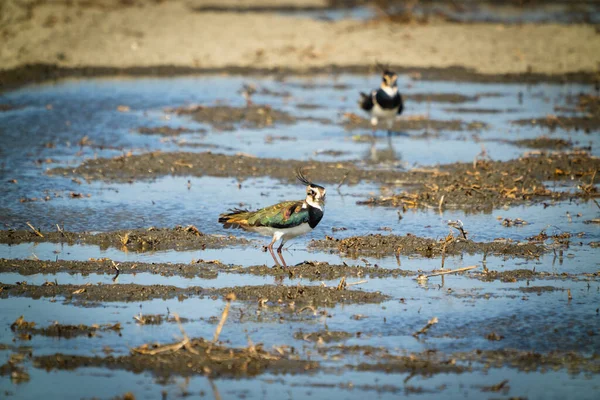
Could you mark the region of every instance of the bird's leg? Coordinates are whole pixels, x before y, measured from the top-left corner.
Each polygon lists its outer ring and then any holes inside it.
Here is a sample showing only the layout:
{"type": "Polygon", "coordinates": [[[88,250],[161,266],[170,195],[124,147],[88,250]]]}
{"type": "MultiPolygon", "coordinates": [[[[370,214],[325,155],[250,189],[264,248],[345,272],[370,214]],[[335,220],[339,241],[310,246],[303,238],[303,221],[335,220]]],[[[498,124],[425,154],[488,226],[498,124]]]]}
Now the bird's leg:
{"type": "Polygon", "coordinates": [[[391,137],[392,133],[393,133],[392,130],[394,120],[392,119],[391,119],[387,121],[388,129],[388,137],[391,137]]]}
{"type": "Polygon", "coordinates": [[[372,119],[371,117],[372,134],[373,138],[375,138],[376,134],[376,128],[378,123],[378,119],[375,117],[373,117],[372,119]]]}
{"type": "Polygon", "coordinates": [[[278,252],[279,256],[281,259],[284,268],[287,268],[287,266],[282,254],[282,250],[284,243],[283,239],[280,245],[277,249],[277,254],[278,252]]]}
{"type": "Polygon", "coordinates": [[[267,247],[267,248],[272,256],[272,257],[274,260],[277,267],[281,267],[281,266],[274,253],[273,249],[273,245],[277,239],[274,237],[273,239],[267,247]]]}

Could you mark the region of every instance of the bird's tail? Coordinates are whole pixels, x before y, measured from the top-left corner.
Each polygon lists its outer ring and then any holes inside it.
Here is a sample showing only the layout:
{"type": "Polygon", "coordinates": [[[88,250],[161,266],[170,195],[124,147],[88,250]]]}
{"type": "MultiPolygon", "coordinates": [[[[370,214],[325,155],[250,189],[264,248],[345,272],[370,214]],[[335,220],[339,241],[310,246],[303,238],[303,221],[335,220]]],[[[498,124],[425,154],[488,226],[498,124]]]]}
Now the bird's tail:
{"type": "Polygon", "coordinates": [[[243,228],[248,225],[248,218],[250,214],[250,211],[241,209],[232,209],[229,213],[225,213],[220,215],[218,221],[220,223],[227,229],[232,228],[243,228]]]}
{"type": "Polygon", "coordinates": [[[373,107],[374,106],[372,96],[363,92],[359,92],[361,97],[358,103],[359,107],[364,110],[366,111],[370,111],[373,107]]]}

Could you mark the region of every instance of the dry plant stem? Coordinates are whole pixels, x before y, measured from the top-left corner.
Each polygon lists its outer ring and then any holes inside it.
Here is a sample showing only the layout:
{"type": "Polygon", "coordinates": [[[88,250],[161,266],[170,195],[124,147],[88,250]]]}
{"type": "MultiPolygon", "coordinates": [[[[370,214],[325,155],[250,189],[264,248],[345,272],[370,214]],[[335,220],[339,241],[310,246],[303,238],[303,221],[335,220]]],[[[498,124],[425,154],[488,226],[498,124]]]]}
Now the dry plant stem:
{"type": "Polygon", "coordinates": [[[349,172],[346,172],[343,178],[342,179],[339,183],[337,187],[337,190],[339,190],[342,185],[343,185],[347,178],[349,174],[349,172]]]}
{"type": "Polygon", "coordinates": [[[183,338],[184,347],[191,353],[196,355],[200,354],[191,346],[191,342],[184,329],[182,325],[178,314],[174,312],[173,316],[177,323],[183,338]]]}
{"type": "Polygon", "coordinates": [[[220,394],[216,385],[211,378],[210,380],[209,378],[209,382],[213,392],[215,400],[221,400],[221,398],[220,394]]]}
{"type": "Polygon", "coordinates": [[[149,350],[142,347],[141,346],[137,348],[133,348],[132,351],[142,354],[147,355],[154,355],[162,353],[172,351],[170,352],[175,352],[182,348],[186,345],[186,340],[190,339],[185,339],[180,342],[174,344],[161,346],[157,348],[149,350]]]}
{"type": "Polygon", "coordinates": [[[366,283],[369,281],[367,280],[362,280],[360,281],[348,283],[346,283],[346,286],[356,285],[366,283]]]}
{"type": "Polygon", "coordinates": [[[213,343],[217,342],[220,335],[222,329],[227,318],[231,304],[231,301],[235,300],[235,293],[231,293],[226,296],[226,299],[227,303],[223,312],[219,323],[215,331],[214,337],[213,339],[213,343]]]}
{"type": "Polygon", "coordinates": [[[434,317],[430,320],[429,320],[427,324],[420,330],[413,334],[414,337],[418,337],[418,336],[427,332],[431,327],[432,326],[438,323],[438,321],[437,317],[434,317]]]}
{"type": "Polygon", "coordinates": [[[309,305],[302,308],[297,312],[300,313],[301,313],[306,310],[311,310],[315,316],[317,313],[316,309],[312,306],[309,305]]]}
{"type": "Polygon", "coordinates": [[[442,275],[444,275],[454,273],[462,272],[470,270],[477,268],[477,266],[470,266],[466,267],[453,270],[436,272],[431,274],[425,275],[426,278],[442,275]]]}
{"type": "Polygon", "coordinates": [[[30,222],[26,222],[26,223],[33,231],[36,235],[43,238],[45,236],[35,228],[34,228],[30,222]]]}

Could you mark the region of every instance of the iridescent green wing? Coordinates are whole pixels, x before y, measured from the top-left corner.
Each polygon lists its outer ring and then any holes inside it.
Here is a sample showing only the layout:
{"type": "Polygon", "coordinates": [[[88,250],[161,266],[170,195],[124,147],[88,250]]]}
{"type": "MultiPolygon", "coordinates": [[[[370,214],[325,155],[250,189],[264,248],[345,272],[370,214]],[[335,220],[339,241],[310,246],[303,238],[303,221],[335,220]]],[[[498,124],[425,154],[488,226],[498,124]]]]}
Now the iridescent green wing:
{"type": "Polygon", "coordinates": [[[309,217],[308,210],[302,207],[304,201],[288,201],[264,208],[253,213],[248,219],[248,225],[258,227],[263,226],[277,228],[289,228],[297,226],[303,223],[308,223],[309,217]]]}

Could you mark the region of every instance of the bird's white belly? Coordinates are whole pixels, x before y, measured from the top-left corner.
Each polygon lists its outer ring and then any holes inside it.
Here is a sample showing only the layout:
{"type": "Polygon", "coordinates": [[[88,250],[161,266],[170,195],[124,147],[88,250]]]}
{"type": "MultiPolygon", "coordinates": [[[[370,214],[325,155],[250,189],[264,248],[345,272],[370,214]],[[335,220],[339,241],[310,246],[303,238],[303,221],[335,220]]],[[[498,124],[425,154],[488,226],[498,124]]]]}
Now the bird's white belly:
{"type": "Polygon", "coordinates": [[[372,116],[375,117],[388,120],[389,119],[395,119],[398,109],[399,108],[391,109],[384,109],[379,106],[379,104],[375,103],[372,110],[372,116]]]}
{"type": "Polygon", "coordinates": [[[307,222],[302,224],[291,228],[284,228],[262,227],[256,227],[251,230],[255,232],[265,236],[272,236],[277,238],[278,241],[281,238],[288,240],[293,238],[307,233],[313,230],[307,222]]]}

